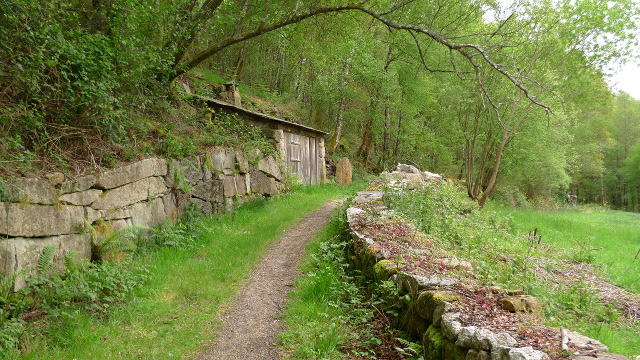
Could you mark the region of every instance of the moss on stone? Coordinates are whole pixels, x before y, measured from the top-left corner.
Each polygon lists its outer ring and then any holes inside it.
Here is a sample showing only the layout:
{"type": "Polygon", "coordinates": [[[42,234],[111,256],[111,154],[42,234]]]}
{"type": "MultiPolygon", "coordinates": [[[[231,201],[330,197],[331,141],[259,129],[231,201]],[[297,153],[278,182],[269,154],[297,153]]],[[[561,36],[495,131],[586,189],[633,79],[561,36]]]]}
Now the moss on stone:
{"type": "Polygon", "coordinates": [[[443,359],[444,351],[444,347],[446,339],[442,333],[441,330],[433,326],[429,326],[429,327],[423,336],[423,345],[425,357],[427,359],[443,359]]]}
{"type": "Polygon", "coordinates": [[[466,360],[467,350],[455,345],[455,343],[447,339],[444,339],[443,346],[443,360],[466,360]]]}
{"type": "Polygon", "coordinates": [[[373,268],[374,278],[379,281],[383,281],[388,279],[394,274],[398,273],[398,269],[397,264],[390,260],[385,259],[376,263],[373,268]]]}
{"type": "Polygon", "coordinates": [[[423,336],[422,341],[424,351],[425,359],[440,360],[465,360],[467,352],[466,349],[456,346],[455,343],[449,340],[443,335],[442,330],[434,326],[429,326],[423,336]]]}
{"type": "Polygon", "coordinates": [[[96,236],[101,237],[99,238],[105,237],[113,233],[114,231],[113,225],[111,221],[106,221],[99,219],[93,226],[96,236]]]}
{"type": "Polygon", "coordinates": [[[428,290],[430,291],[425,291],[419,294],[415,306],[417,315],[430,322],[434,321],[433,317],[434,311],[440,306],[444,306],[444,302],[454,302],[459,300],[461,298],[456,293],[449,291],[442,291],[428,290]]]}

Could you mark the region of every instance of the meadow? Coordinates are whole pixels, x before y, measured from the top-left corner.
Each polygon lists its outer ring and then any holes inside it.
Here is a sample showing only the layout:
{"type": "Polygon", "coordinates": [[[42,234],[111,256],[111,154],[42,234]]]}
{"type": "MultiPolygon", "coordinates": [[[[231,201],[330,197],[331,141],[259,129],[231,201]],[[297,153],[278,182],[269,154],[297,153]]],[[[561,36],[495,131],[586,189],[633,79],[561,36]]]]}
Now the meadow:
{"type": "Polygon", "coordinates": [[[596,265],[601,275],[610,281],[629,290],[640,293],[640,221],[640,214],[613,210],[597,207],[586,207],[556,211],[546,211],[531,209],[518,209],[503,207],[494,207],[498,213],[511,218],[514,234],[524,234],[536,229],[541,236],[543,242],[565,249],[570,257],[588,262],[596,265]]]}

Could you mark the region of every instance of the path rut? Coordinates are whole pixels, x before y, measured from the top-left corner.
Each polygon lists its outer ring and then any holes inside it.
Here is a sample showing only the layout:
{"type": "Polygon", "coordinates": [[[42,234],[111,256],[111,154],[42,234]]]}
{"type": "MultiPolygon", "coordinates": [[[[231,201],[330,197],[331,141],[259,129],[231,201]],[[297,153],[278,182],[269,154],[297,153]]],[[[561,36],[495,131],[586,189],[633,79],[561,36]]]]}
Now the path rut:
{"type": "Polygon", "coordinates": [[[222,323],[212,344],[195,359],[202,360],[231,360],[240,359],[244,360],[259,359],[263,360],[280,359],[281,355],[277,343],[277,336],[282,330],[282,320],[280,316],[284,309],[288,294],[292,288],[294,279],[299,275],[298,266],[304,252],[305,246],[322,227],[330,220],[334,210],[342,201],[336,200],[327,203],[317,210],[306,216],[291,228],[269,248],[257,266],[252,272],[248,281],[236,296],[231,305],[221,316],[222,323]]]}

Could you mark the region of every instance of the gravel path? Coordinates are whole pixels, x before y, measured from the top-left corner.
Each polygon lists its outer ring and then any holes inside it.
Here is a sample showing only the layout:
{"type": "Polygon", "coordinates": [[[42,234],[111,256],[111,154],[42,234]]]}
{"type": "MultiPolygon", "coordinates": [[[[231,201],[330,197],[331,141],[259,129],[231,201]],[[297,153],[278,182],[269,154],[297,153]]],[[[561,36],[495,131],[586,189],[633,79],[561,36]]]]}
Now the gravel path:
{"type": "Polygon", "coordinates": [[[256,359],[267,360],[280,358],[280,352],[277,343],[277,336],[282,330],[281,313],[284,309],[288,294],[292,287],[294,279],[299,275],[298,266],[304,252],[305,244],[330,220],[334,209],[340,205],[341,201],[330,201],[321,208],[306,216],[290,229],[275,243],[267,251],[257,267],[253,271],[246,285],[239,291],[231,305],[221,316],[222,323],[213,342],[197,359],[206,360],[233,360],[238,359],[247,360],[256,359]]]}

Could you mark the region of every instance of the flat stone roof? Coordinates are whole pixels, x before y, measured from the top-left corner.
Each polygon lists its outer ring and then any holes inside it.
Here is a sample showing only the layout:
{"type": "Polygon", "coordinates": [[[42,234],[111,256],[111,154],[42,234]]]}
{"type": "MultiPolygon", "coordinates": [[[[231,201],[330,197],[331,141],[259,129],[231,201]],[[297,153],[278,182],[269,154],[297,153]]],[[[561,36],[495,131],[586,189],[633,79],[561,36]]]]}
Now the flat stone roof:
{"type": "Polygon", "coordinates": [[[218,99],[208,98],[210,97],[196,96],[214,107],[218,107],[240,113],[248,114],[263,120],[280,124],[290,127],[295,128],[317,134],[323,137],[329,133],[314,128],[299,124],[289,121],[265,114],[254,111],[241,107],[235,105],[218,99]]]}

